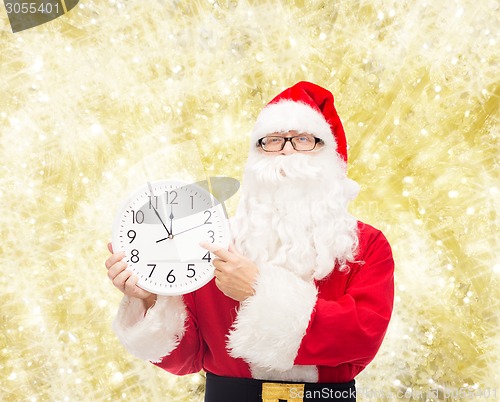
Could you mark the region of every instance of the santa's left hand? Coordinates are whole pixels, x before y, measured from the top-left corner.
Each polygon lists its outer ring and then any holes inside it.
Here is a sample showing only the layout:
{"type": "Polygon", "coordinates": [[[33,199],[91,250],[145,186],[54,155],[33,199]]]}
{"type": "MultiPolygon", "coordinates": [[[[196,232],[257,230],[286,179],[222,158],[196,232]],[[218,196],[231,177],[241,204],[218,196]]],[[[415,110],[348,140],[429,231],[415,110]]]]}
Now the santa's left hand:
{"type": "Polygon", "coordinates": [[[215,268],[215,284],[225,295],[237,301],[242,301],[255,294],[254,286],[259,270],[255,263],[234,250],[234,246],[230,245],[228,250],[214,244],[204,242],[199,245],[214,254],[217,258],[213,259],[212,262],[215,268]]]}

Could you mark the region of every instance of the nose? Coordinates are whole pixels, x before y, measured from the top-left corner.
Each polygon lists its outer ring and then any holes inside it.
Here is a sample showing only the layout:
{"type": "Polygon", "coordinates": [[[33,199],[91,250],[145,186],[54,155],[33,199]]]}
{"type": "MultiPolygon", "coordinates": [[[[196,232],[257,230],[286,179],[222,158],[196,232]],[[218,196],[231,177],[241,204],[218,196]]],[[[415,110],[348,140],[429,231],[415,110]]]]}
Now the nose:
{"type": "Polygon", "coordinates": [[[284,148],[282,149],[280,153],[283,155],[289,155],[297,152],[293,147],[291,143],[291,141],[287,141],[285,144],[284,148]]]}

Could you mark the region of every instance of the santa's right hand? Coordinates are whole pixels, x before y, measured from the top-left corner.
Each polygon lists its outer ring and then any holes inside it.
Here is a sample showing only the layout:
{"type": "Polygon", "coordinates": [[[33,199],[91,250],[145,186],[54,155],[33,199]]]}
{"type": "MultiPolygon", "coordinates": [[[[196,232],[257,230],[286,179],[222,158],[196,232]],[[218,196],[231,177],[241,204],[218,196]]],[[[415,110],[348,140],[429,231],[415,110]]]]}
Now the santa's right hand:
{"type": "MultiPolygon", "coordinates": [[[[105,265],[108,271],[108,276],[114,286],[124,294],[128,296],[145,300],[153,298],[155,295],[137,286],[138,277],[130,271],[126,269],[128,264],[124,260],[125,256],[125,252],[118,252],[113,254],[106,260],[105,265]]],[[[108,249],[112,252],[111,246],[109,244],[108,249]]]]}

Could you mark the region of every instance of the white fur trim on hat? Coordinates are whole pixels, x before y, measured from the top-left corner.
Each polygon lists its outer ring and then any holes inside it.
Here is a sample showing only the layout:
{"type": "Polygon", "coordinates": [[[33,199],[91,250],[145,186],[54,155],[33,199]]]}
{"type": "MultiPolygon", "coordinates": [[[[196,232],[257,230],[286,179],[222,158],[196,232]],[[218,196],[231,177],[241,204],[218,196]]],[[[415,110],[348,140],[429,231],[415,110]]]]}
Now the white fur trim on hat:
{"type": "Polygon", "coordinates": [[[171,353],[177,346],[184,333],[184,323],[187,315],[185,306],[181,296],[159,296],[155,305],[146,311],[142,299],[124,296],[118,310],[117,315],[113,323],[113,329],[124,346],[131,354],[141,359],[153,362],[160,362],[163,357],[171,353]]]}
{"type": "Polygon", "coordinates": [[[250,297],[241,303],[233,328],[228,336],[228,348],[232,356],[236,358],[241,357],[252,367],[257,366],[265,370],[271,370],[286,371],[292,368],[302,340],[304,336],[317,300],[317,290],[313,282],[305,281],[293,273],[281,267],[268,267],[261,270],[255,286],[255,295],[250,297]]]}
{"type": "Polygon", "coordinates": [[[305,103],[285,100],[269,104],[260,112],[250,138],[254,143],[261,138],[272,133],[279,132],[285,132],[295,130],[299,132],[312,134],[323,140],[326,145],[330,147],[336,148],[336,142],[331,130],[330,126],[322,114],[305,103]]]}

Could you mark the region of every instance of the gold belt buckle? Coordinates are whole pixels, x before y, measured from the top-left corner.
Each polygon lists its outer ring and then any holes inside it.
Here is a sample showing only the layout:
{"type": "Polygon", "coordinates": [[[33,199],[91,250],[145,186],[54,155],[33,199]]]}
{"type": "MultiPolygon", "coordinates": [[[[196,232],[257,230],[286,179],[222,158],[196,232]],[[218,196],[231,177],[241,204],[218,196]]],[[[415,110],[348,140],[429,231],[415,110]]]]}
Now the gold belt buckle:
{"type": "Polygon", "coordinates": [[[303,402],[304,390],[305,384],[293,384],[271,383],[262,383],[262,402],[279,402],[280,400],[284,400],[288,402],[303,402]]]}

